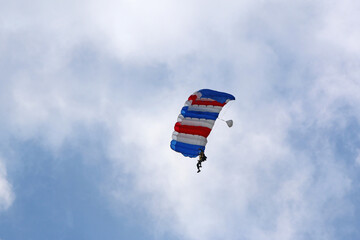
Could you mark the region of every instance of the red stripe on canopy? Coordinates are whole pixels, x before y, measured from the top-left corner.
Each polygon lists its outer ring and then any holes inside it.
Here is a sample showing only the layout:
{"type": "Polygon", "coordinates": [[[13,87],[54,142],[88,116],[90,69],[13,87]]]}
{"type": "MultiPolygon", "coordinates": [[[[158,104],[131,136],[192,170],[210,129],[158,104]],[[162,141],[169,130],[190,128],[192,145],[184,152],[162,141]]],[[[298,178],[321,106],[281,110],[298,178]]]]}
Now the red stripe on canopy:
{"type": "Polygon", "coordinates": [[[199,135],[205,137],[205,138],[210,134],[211,130],[210,128],[199,126],[195,126],[183,125],[179,122],[178,121],[175,125],[174,130],[180,133],[190,134],[197,135],[199,135]]]}
{"type": "Polygon", "coordinates": [[[200,100],[202,99],[197,100],[197,95],[192,95],[187,99],[190,101],[192,101],[192,105],[206,105],[219,106],[223,107],[226,103],[221,103],[214,100],[213,101],[209,100],[200,100]]]}
{"type": "Polygon", "coordinates": [[[221,103],[216,101],[212,101],[198,100],[194,100],[193,102],[192,100],[192,105],[208,105],[217,106],[221,106],[221,107],[225,105],[227,103],[221,103]]]}

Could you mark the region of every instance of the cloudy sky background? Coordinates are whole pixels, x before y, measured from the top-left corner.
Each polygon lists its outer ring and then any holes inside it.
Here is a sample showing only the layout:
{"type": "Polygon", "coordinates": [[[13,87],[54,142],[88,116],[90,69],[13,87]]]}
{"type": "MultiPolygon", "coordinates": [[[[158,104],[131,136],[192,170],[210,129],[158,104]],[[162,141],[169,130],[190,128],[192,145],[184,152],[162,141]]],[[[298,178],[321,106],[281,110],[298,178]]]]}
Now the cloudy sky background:
{"type": "Polygon", "coordinates": [[[0,1],[0,239],[187,239],[191,240],[240,239],[253,240],[358,239],[360,218],[360,93],[360,2],[355,0],[332,1],[215,1],[113,0],[95,1],[16,1],[0,1]],[[206,151],[208,158],[200,175],[196,173],[196,161],[171,151],[169,145],[174,124],[181,108],[189,95],[204,87],[232,93],[237,99],[222,114],[223,118],[235,120],[231,130],[222,122],[217,122],[210,136],[206,151]]]}

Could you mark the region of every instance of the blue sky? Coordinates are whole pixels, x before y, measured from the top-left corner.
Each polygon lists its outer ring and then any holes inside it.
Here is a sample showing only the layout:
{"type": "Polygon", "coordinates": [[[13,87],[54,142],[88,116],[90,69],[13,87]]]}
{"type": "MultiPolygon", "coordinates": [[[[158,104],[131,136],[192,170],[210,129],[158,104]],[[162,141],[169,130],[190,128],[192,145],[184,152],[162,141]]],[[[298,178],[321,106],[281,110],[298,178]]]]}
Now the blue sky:
{"type": "Polygon", "coordinates": [[[359,2],[354,0],[336,1],[186,1],[112,1],[27,1],[1,2],[0,13],[0,239],[152,239],[156,240],[181,239],[189,240],[242,239],[248,240],[359,239],[360,161],[360,57],[359,2]],[[209,137],[206,151],[208,158],[200,175],[196,173],[196,161],[172,151],[169,146],[174,125],[181,108],[189,95],[203,87],[231,93],[237,98],[222,114],[222,118],[235,120],[232,129],[218,121],[209,137]]]}

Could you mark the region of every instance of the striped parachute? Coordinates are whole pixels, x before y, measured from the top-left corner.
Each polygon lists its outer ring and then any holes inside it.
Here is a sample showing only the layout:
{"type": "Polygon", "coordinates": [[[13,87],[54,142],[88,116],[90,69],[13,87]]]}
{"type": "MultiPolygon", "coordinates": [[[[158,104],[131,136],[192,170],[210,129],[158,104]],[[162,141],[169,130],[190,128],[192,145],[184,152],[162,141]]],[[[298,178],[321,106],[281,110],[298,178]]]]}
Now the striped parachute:
{"type": "MultiPolygon", "coordinates": [[[[181,112],[175,125],[170,146],[174,151],[182,153],[185,156],[193,158],[198,156],[201,150],[205,151],[205,146],[207,142],[207,138],[211,131],[218,116],[224,105],[231,100],[236,100],[233,95],[208,89],[203,89],[196,92],[189,97],[181,111],[181,112]]],[[[230,128],[233,125],[230,119],[227,123],[230,128]]]]}

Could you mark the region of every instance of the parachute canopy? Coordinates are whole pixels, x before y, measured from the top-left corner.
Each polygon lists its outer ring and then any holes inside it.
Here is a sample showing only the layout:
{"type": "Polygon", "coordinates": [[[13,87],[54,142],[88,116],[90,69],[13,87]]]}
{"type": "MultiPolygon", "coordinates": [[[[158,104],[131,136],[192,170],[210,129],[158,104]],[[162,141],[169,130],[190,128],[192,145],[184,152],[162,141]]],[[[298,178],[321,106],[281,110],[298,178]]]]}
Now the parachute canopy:
{"type": "MultiPolygon", "coordinates": [[[[225,104],[232,100],[236,100],[233,95],[223,92],[216,91],[208,89],[202,89],[191,95],[185,103],[175,125],[170,146],[174,151],[182,153],[185,156],[193,158],[199,155],[200,150],[205,150],[205,146],[207,142],[207,138],[210,133],[219,114],[225,104]]],[[[227,123],[229,127],[232,126],[232,121],[227,123]]]]}

